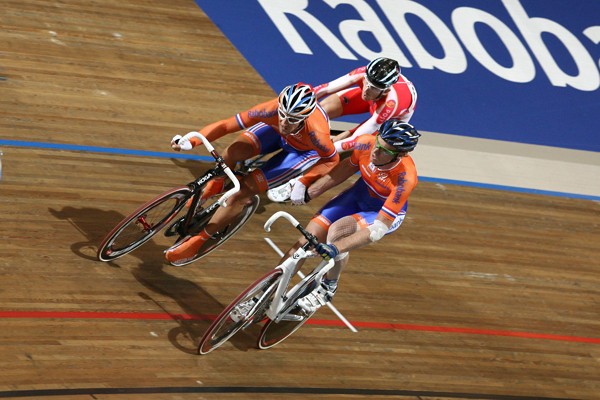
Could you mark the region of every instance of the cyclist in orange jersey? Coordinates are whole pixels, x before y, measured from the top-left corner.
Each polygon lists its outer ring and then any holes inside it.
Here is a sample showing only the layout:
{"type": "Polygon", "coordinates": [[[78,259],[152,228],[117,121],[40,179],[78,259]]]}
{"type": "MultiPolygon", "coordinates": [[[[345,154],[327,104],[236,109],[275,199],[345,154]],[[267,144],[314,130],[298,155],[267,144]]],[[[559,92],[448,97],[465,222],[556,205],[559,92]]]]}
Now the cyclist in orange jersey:
{"type": "MultiPolygon", "coordinates": [[[[316,86],[314,90],[320,103],[331,120],[344,115],[370,113],[370,117],[353,128],[333,137],[336,150],[341,153],[351,151],[357,138],[364,134],[374,134],[382,123],[390,119],[398,119],[404,122],[409,122],[415,110],[417,99],[417,93],[413,84],[404,76],[400,72],[400,67],[397,61],[389,58],[380,57],[371,61],[368,65],[355,69],[333,81],[316,86]]],[[[271,189],[267,192],[268,198],[275,202],[282,202],[288,199],[294,180],[271,189]]]]}
{"type": "MultiPolygon", "coordinates": [[[[324,205],[308,224],[306,229],[317,237],[321,244],[315,250],[327,259],[335,259],[335,265],[324,278],[321,285],[315,288],[299,301],[299,305],[310,313],[331,300],[336,290],[339,277],[343,268],[348,262],[349,251],[379,240],[399,228],[406,215],[408,199],[418,180],[415,164],[408,153],[416,147],[420,135],[413,126],[398,119],[392,119],[383,123],[375,135],[362,135],[357,139],[351,156],[343,160],[329,173],[310,186],[307,199],[315,198],[359,172],[361,177],[350,187],[324,205]]],[[[307,239],[303,237],[288,251],[287,257],[305,243],[307,239]]]]}
{"type": "MultiPolygon", "coordinates": [[[[340,160],[330,137],[329,122],[327,114],[317,102],[313,88],[301,82],[284,88],[277,98],[257,105],[232,117],[208,125],[199,131],[211,142],[217,140],[225,135],[245,129],[243,133],[224,150],[223,157],[230,168],[234,167],[237,163],[261,154],[270,154],[282,149],[262,166],[256,169],[241,182],[241,189],[229,199],[227,207],[220,207],[202,232],[177,244],[166,250],[165,257],[171,264],[177,265],[194,256],[206,241],[238,215],[253,195],[266,191],[304,173],[294,186],[291,198],[292,204],[297,205],[305,204],[306,187],[330,171],[340,160]]],[[[199,139],[187,135],[170,142],[174,151],[189,150],[200,144],[199,139]]],[[[202,195],[204,199],[222,191],[224,179],[210,181],[202,195]]]]}

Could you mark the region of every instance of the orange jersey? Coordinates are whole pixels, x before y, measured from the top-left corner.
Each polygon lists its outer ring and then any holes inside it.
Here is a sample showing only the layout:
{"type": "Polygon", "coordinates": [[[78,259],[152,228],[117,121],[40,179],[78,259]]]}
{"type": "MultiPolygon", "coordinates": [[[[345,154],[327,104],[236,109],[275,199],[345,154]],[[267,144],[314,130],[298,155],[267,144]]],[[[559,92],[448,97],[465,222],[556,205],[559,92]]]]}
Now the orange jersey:
{"type": "MultiPolygon", "coordinates": [[[[278,103],[278,98],[276,98],[257,105],[232,117],[208,125],[199,131],[211,142],[225,135],[248,128],[258,123],[263,123],[270,126],[283,137],[287,144],[299,151],[308,151],[313,150],[317,152],[321,158],[300,180],[307,186],[331,170],[339,162],[339,156],[331,139],[330,134],[329,120],[323,109],[318,105],[313,113],[305,120],[302,128],[294,134],[284,135],[279,132],[278,103]]],[[[197,139],[193,139],[191,144],[195,147],[201,142],[197,139]]]]}
{"type": "Polygon", "coordinates": [[[392,221],[393,221],[403,208],[411,192],[418,182],[416,167],[412,159],[409,155],[402,157],[402,161],[389,169],[380,169],[372,164],[370,157],[371,151],[375,143],[376,137],[371,135],[363,135],[358,138],[349,162],[358,167],[362,178],[369,189],[370,196],[381,199],[385,201],[379,214],[392,221]]]}

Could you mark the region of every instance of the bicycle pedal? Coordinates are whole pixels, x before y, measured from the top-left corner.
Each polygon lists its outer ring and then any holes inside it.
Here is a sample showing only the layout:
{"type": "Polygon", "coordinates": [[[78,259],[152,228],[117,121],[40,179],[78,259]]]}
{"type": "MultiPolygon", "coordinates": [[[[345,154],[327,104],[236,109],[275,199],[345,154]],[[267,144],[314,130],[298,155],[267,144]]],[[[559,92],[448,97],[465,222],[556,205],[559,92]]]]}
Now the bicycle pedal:
{"type": "Polygon", "coordinates": [[[215,240],[219,240],[227,234],[229,230],[229,224],[227,227],[222,230],[224,231],[218,231],[211,235],[210,238],[210,239],[215,240]]]}
{"type": "Polygon", "coordinates": [[[291,321],[298,322],[304,320],[305,318],[304,316],[293,314],[285,314],[281,319],[281,321],[291,321]]]}

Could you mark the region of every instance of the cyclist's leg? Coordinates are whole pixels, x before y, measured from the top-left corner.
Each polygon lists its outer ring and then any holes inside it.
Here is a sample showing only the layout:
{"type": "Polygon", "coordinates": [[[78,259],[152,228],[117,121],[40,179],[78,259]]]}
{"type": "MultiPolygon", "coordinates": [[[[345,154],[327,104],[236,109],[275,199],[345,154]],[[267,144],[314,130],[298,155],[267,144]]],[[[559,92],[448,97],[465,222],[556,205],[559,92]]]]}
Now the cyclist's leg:
{"type": "Polygon", "coordinates": [[[369,103],[362,98],[362,89],[359,87],[354,87],[332,94],[320,102],[321,105],[327,113],[330,119],[335,119],[341,116],[346,115],[365,113],[369,111],[369,103]]]}
{"type": "MultiPolygon", "coordinates": [[[[252,174],[244,177],[240,184],[240,190],[228,199],[226,207],[219,207],[210,220],[198,234],[173,246],[165,252],[166,259],[172,263],[194,257],[206,242],[215,234],[223,230],[242,213],[245,207],[253,202],[255,195],[265,190],[256,178],[255,170],[252,174]]],[[[272,152],[280,148],[279,144],[281,139],[280,135],[271,127],[263,123],[258,123],[242,134],[237,145],[249,152],[251,147],[252,154],[256,155],[260,153],[272,152]]]]}
{"type": "Polygon", "coordinates": [[[204,244],[216,234],[227,228],[243,211],[246,206],[251,205],[254,200],[254,195],[258,192],[249,176],[246,176],[240,184],[241,189],[227,200],[227,207],[219,207],[204,228],[198,234],[178,243],[170,248],[165,253],[165,258],[172,263],[178,262],[195,257],[204,244]]]}
{"type": "MultiPolygon", "coordinates": [[[[366,229],[370,225],[374,223],[381,209],[383,202],[368,196],[367,191],[360,189],[360,185],[356,187],[357,191],[353,193],[352,198],[358,206],[355,212],[343,217],[336,219],[328,228],[327,243],[335,242],[344,237],[349,236],[361,229],[366,229]]],[[[337,255],[335,265],[327,274],[327,279],[337,281],[343,269],[348,262],[349,258],[348,252],[337,255]]],[[[396,217],[386,234],[387,235],[399,228],[404,219],[407,208],[407,203],[396,217]]],[[[325,207],[320,215],[321,219],[317,220],[322,224],[335,218],[335,209],[328,209],[325,207]]]]}
{"type": "MultiPolygon", "coordinates": [[[[352,186],[329,201],[316,213],[306,227],[307,231],[316,236],[319,242],[325,242],[327,238],[330,227],[332,223],[345,216],[360,210],[354,194],[357,183],[352,186]]],[[[282,260],[290,256],[300,247],[306,243],[306,238],[302,235],[298,240],[284,255],[282,260]]],[[[302,265],[303,261],[298,264],[298,269],[302,265]]]]}
{"type": "MultiPolygon", "coordinates": [[[[251,202],[254,195],[260,194],[268,189],[268,182],[265,178],[264,170],[270,171],[271,166],[277,166],[281,158],[280,154],[286,152],[282,152],[273,157],[268,161],[259,169],[255,169],[251,174],[244,177],[240,184],[241,190],[228,199],[228,207],[220,207],[216,212],[204,229],[204,233],[195,240],[199,245],[216,232],[220,231],[225,227],[242,212],[243,208],[251,202]]],[[[246,131],[240,136],[239,141],[234,142],[230,147],[232,151],[226,150],[226,154],[241,149],[247,151],[246,156],[251,151],[250,155],[244,159],[261,154],[269,154],[281,149],[282,138],[272,127],[263,123],[258,123],[246,131]]],[[[309,166],[299,171],[302,171],[315,163],[318,159],[312,160],[317,156],[315,151],[315,156],[305,157],[309,160],[304,163],[309,166]]]]}
{"type": "MultiPolygon", "coordinates": [[[[239,137],[223,151],[222,156],[228,166],[233,169],[238,163],[260,154],[260,148],[255,141],[251,132],[254,126],[247,131],[238,136],[239,137]]],[[[225,177],[218,177],[208,182],[202,193],[201,202],[224,191],[225,182],[225,177]]]]}
{"type": "MultiPolygon", "coordinates": [[[[313,224],[320,227],[322,231],[327,231],[326,239],[320,237],[318,241],[330,243],[344,237],[351,235],[363,227],[368,226],[363,217],[366,213],[363,209],[383,205],[383,200],[371,198],[363,180],[359,179],[354,185],[331,200],[314,216],[309,225],[313,224]]],[[[307,312],[314,312],[320,307],[330,301],[336,291],[341,272],[348,262],[348,253],[344,252],[336,256],[334,266],[325,275],[322,282],[311,287],[312,291],[299,300],[298,305],[307,312]]],[[[378,211],[370,211],[374,220],[378,211]]]]}
{"type": "Polygon", "coordinates": [[[268,190],[276,187],[288,181],[301,175],[319,161],[320,157],[317,152],[313,150],[309,151],[298,151],[286,144],[281,143],[282,151],[275,155],[260,168],[260,173],[257,172],[256,179],[261,181],[261,189],[268,190]]]}
{"type": "Polygon", "coordinates": [[[293,182],[316,163],[318,162],[320,158],[316,151],[299,152],[286,144],[282,144],[283,150],[268,161],[261,168],[263,175],[262,179],[267,183],[266,191],[270,200],[276,202],[282,202],[288,200],[291,193],[293,182]]]}

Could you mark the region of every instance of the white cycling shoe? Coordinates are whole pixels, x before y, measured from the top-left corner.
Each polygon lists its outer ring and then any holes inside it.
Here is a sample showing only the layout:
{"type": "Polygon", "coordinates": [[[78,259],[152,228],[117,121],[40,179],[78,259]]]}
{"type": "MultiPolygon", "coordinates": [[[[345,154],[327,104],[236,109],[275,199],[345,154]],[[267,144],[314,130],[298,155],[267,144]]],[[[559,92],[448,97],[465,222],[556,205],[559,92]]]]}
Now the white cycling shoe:
{"type": "Polygon", "coordinates": [[[273,202],[277,202],[281,203],[289,200],[291,196],[292,188],[297,179],[294,178],[284,184],[274,188],[267,190],[267,197],[273,202]]]}
{"type": "Polygon", "coordinates": [[[321,285],[312,291],[304,297],[298,300],[298,305],[307,313],[313,313],[323,306],[331,301],[336,291],[337,287],[329,287],[322,283],[321,285]]]}
{"type": "Polygon", "coordinates": [[[241,303],[234,307],[230,314],[230,318],[235,322],[239,322],[247,317],[248,313],[252,310],[256,303],[255,299],[251,299],[241,303]]]}

